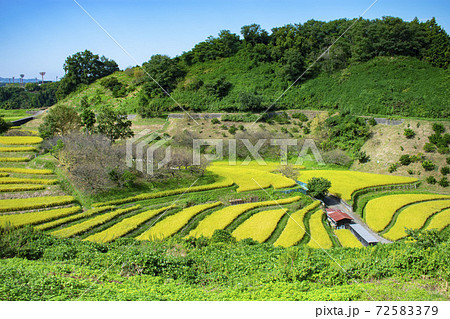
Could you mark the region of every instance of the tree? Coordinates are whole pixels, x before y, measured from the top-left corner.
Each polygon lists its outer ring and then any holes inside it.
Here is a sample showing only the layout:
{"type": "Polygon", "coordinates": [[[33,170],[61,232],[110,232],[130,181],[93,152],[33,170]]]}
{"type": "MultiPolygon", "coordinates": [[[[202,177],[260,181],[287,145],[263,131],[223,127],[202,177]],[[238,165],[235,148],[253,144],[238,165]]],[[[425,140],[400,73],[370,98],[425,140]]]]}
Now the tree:
{"type": "MultiPolygon", "coordinates": [[[[282,61],[283,65],[281,69],[281,74],[286,81],[293,82],[297,80],[303,73],[306,69],[305,60],[301,53],[294,49],[288,49],[284,54],[282,61]]],[[[299,79],[299,81],[301,80],[303,79],[299,79]]]]}
{"type": "Polygon", "coordinates": [[[75,110],[71,107],[63,105],[58,105],[48,110],[48,114],[44,117],[44,121],[39,127],[39,132],[40,136],[44,138],[48,138],[57,135],[65,135],[70,132],[77,131],[80,126],[80,118],[75,110]]]}
{"type": "Polygon", "coordinates": [[[257,111],[261,110],[262,106],[262,97],[254,93],[246,92],[242,92],[239,94],[239,98],[240,106],[237,108],[241,111],[257,111]]]}
{"type": "Polygon", "coordinates": [[[77,88],[81,84],[89,84],[100,78],[104,77],[114,72],[119,70],[118,66],[116,62],[108,59],[104,56],[100,57],[88,50],[83,51],[85,52],[79,52],[71,56],[67,57],[63,67],[65,72],[66,72],[60,83],[57,93],[58,99],[62,99],[77,88]]]}
{"type": "Polygon", "coordinates": [[[80,116],[81,120],[81,125],[84,126],[86,133],[89,134],[93,131],[92,130],[96,122],[95,114],[92,110],[88,109],[84,109],[81,114],[80,116]]]}
{"type": "Polygon", "coordinates": [[[210,83],[205,84],[205,87],[204,85],[206,91],[209,95],[217,97],[221,99],[222,98],[228,95],[229,92],[232,86],[232,84],[226,80],[225,76],[221,76],[221,77],[210,83]]]}
{"type": "Polygon", "coordinates": [[[251,24],[253,25],[247,25],[242,27],[241,29],[241,33],[244,38],[245,43],[253,46],[259,43],[266,44],[268,44],[270,39],[268,32],[266,30],[262,29],[260,25],[256,24],[251,24]]]}
{"type": "Polygon", "coordinates": [[[98,132],[107,136],[112,143],[116,140],[122,138],[132,137],[134,134],[131,129],[131,121],[127,119],[127,115],[120,111],[116,111],[112,108],[108,106],[104,106],[100,111],[97,119],[98,123],[97,130],[98,132]]]}
{"type": "Polygon", "coordinates": [[[331,186],[331,182],[328,180],[324,178],[320,177],[321,178],[314,177],[313,178],[309,180],[307,184],[308,192],[309,195],[315,198],[322,198],[328,194],[328,191],[331,186]]]}
{"type": "Polygon", "coordinates": [[[147,94],[151,97],[158,97],[165,96],[167,91],[168,94],[175,88],[178,78],[184,77],[184,72],[179,66],[176,60],[172,59],[166,55],[153,55],[149,61],[143,64],[143,67],[145,70],[158,84],[156,84],[153,80],[149,79],[147,81],[147,94]]]}

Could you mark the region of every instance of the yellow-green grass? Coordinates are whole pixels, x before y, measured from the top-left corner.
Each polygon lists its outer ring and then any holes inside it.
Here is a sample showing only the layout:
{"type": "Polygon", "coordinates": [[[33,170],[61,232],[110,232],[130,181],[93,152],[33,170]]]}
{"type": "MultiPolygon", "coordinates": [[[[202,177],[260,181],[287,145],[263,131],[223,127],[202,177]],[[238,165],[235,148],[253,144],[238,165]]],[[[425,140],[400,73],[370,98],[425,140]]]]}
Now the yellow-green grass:
{"type": "Polygon", "coordinates": [[[84,240],[95,242],[104,243],[112,241],[123,236],[132,231],[136,229],[144,223],[160,213],[175,207],[175,204],[170,206],[164,207],[157,209],[149,210],[131,217],[127,218],[107,229],[101,232],[91,235],[84,240]]]}
{"type": "Polygon", "coordinates": [[[126,203],[140,201],[150,199],[163,197],[180,194],[208,190],[232,186],[234,182],[229,178],[222,178],[222,179],[214,183],[206,185],[196,186],[164,191],[152,193],[145,193],[134,196],[121,199],[104,202],[96,203],[93,205],[97,207],[107,205],[120,205],[126,203]]]}
{"type": "Polygon", "coordinates": [[[141,240],[148,240],[163,239],[169,237],[173,235],[184,227],[189,221],[192,218],[199,213],[203,211],[217,206],[221,204],[221,202],[214,202],[216,203],[203,204],[190,207],[186,208],[181,211],[162,220],[136,238],[136,239],[141,240]]]}
{"type": "Polygon", "coordinates": [[[327,249],[332,247],[332,242],[323,224],[322,217],[324,213],[322,210],[317,210],[311,217],[309,222],[310,228],[310,233],[311,237],[308,246],[312,248],[318,248],[327,249]]]}
{"type": "Polygon", "coordinates": [[[32,152],[38,150],[34,147],[30,147],[26,146],[24,147],[0,147],[0,152],[32,152]]]}
{"type": "Polygon", "coordinates": [[[44,140],[40,137],[34,136],[0,136],[0,144],[9,145],[29,145],[38,144],[42,142],[44,140]]]}
{"type": "Polygon", "coordinates": [[[441,230],[445,228],[450,225],[450,209],[446,209],[432,217],[431,221],[425,229],[428,230],[434,229],[441,230]]]}
{"type": "Polygon", "coordinates": [[[343,247],[355,248],[359,248],[363,247],[362,243],[356,238],[350,230],[346,229],[338,229],[334,231],[339,240],[339,241],[343,247]]]}
{"type": "Polygon", "coordinates": [[[73,202],[74,198],[71,196],[48,196],[44,197],[36,197],[16,199],[8,199],[0,200],[0,212],[8,212],[24,210],[37,209],[57,206],[69,204],[73,202]]]}
{"type": "Polygon", "coordinates": [[[302,209],[298,211],[291,214],[286,225],[281,234],[274,244],[276,246],[288,247],[293,246],[300,242],[303,238],[306,232],[305,226],[303,221],[306,214],[320,205],[320,201],[314,201],[313,203],[302,209]]]}
{"type": "Polygon", "coordinates": [[[4,215],[0,216],[0,226],[11,225],[17,227],[27,225],[32,225],[42,223],[69,215],[74,214],[81,211],[81,207],[77,206],[62,208],[49,210],[45,211],[26,213],[18,214],[14,214],[4,215]]]}
{"type": "Polygon", "coordinates": [[[442,200],[428,201],[415,204],[407,207],[399,213],[395,222],[395,223],[383,236],[388,239],[393,241],[398,240],[406,236],[407,236],[405,228],[412,229],[418,229],[422,228],[428,218],[432,215],[446,208],[450,208],[450,199],[442,200]]]}
{"type": "Polygon", "coordinates": [[[364,214],[367,225],[374,231],[379,232],[383,230],[388,226],[397,210],[409,204],[430,200],[445,199],[450,198],[450,195],[426,194],[399,194],[382,196],[371,200],[367,203],[364,210],[364,214]]]}
{"type": "Polygon", "coordinates": [[[340,170],[300,170],[298,178],[299,180],[306,183],[313,177],[322,177],[331,181],[331,187],[329,192],[346,200],[351,200],[353,193],[358,190],[369,187],[380,186],[394,184],[412,183],[418,180],[414,178],[376,174],[352,171],[340,170]]]}
{"type": "Polygon", "coordinates": [[[265,242],[269,238],[276,228],[278,223],[282,216],[286,213],[287,209],[277,209],[275,210],[269,210],[263,211],[252,216],[235,229],[232,234],[238,241],[248,238],[255,240],[261,243],[265,242]]]}
{"type": "Polygon", "coordinates": [[[26,168],[6,167],[0,167],[0,172],[14,173],[25,174],[42,175],[46,175],[53,174],[53,171],[49,169],[32,169],[26,168]]]}
{"type": "Polygon", "coordinates": [[[87,231],[95,227],[103,224],[107,222],[120,215],[139,209],[141,205],[136,205],[131,207],[122,209],[115,210],[92,218],[83,222],[64,228],[51,232],[51,234],[57,237],[64,238],[74,236],[87,231]]]}
{"type": "Polygon", "coordinates": [[[260,207],[269,206],[281,205],[291,203],[299,200],[301,197],[297,196],[278,200],[251,203],[229,206],[214,212],[201,221],[197,227],[191,231],[188,236],[194,237],[198,237],[202,236],[207,237],[211,237],[215,230],[224,229],[240,215],[245,212],[252,209],[260,207]]]}
{"type": "Polygon", "coordinates": [[[41,190],[46,188],[46,186],[45,185],[21,184],[0,184],[0,192],[17,192],[22,191],[41,190]]]}
{"type": "Polygon", "coordinates": [[[230,178],[238,185],[237,192],[240,192],[254,190],[258,190],[262,188],[267,188],[271,186],[275,188],[285,188],[297,185],[295,181],[279,174],[270,173],[261,169],[250,168],[246,166],[239,165],[233,166],[216,166],[212,165],[207,169],[215,174],[230,178]]]}
{"type": "Polygon", "coordinates": [[[0,177],[7,177],[10,175],[7,173],[0,173],[0,177]]]}
{"type": "Polygon", "coordinates": [[[34,184],[51,185],[55,184],[59,181],[56,179],[49,179],[29,178],[25,178],[7,177],[3,177],[5,178],[0,178],[0,184],[34,184]]]}
{"type": "Polygon", "coordinates": [[[102,206],[104,207],[90,209],[85,211],[78,214],[72,215],[64,218],[60,218],[56,220],[43,224],[34,227],[37,229],[40,230],[46,230],[61,225],[77,220],[97,214],[103,212],[108,211],[114,208],[116,206],[102,206]]]}
{"type": "Polygon", "coordinates": [[[0,162],[26,162],[30,160],[28,157],[0,157],[0,162]]]}

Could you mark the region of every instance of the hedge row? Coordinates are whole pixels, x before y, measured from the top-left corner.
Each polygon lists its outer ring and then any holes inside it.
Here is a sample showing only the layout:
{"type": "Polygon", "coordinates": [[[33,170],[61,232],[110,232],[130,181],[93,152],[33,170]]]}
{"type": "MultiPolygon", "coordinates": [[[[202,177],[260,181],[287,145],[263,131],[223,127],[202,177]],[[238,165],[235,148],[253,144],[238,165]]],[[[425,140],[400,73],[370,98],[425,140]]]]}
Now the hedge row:
{"type": "Polygon", "coordinates": [[[44,185],[40,185],[20,184],[0,184],[0,192],[17,192],[22,191],[41,190],[46,188],[46,186],[44,185]]]}
{"type": "Polygon", "coordinates": [[[37,179],[29,178],[23,178],[7,177],[3,177],[5,178],[0,178],[0,184],[35,184],[52,185],[57,183],[59,181],[56,179],[41,179],[35,178],[37,179]]]}
{"type": "Polygon", "coordinates": [[[144,200],[169,196],[174,195],[185,193],[189,193],[214,189],[219,188],[228,187],[233,185],[233,181],[229,178],[225,178],[224,180],[207,185],[196,186],[188,188],[182,188],[153,193],[145,193],[130,197],[121,199],[104,202],[96,203],[92,206],[98,207],[100,206],[111,205],[119,205],[131,202],[141,201],[144,200]]]}
{"type": "Polygon", "coordinates": [[[46,175],[53,174],[53,171],[49,169],[32,169],[24,168],[6,167],[2,167],[1,169],[0,167],[0,172],[16,173],[23,174],[29,174],[42,175],[46,175]]]}
{"type": "Polygon", "coordinates": [[[95,227],[103,224],[107,222],[120,215],[139,209],[141,205],[136,205],[131,207],[117,210],[97,216],[85,221],[75,225],[52,232],[51,234],[57,237],[65,238],[77,235],[85,232],[95,227]]]}
{"type": "Polygon", "coordinates": [[[57,220],[36,226],[35,228],[39,230],[45,230],[53,228],[57,226],[61,225],[77,220],[94,215],[98,213],[104,212],[112,209],[116,206],[105,206],[98,208],[94,208],[78,214],[69,216],[64,218],[57,219],[57,220]]]}
{"type": "Polygon", "coordinates": [[[81,207],[77,206],[72,206],[74,207],[63,208],[37,212],[18,214],[13,214],[0,216],[0,226],[11,225],[17,227],[25,225],[30,225],[37,224],[59,218],[69,215],[74,214],[81,211],[81,207]]]}
{"type": "Polygon", "coordinates": [[[45,197],[38,197],[15,199],[8,199],[0,200],[0,212],[4,212],[43,208],[69,204],[73,202],[74,198],[71,196],[47,196],[45,197]]]}

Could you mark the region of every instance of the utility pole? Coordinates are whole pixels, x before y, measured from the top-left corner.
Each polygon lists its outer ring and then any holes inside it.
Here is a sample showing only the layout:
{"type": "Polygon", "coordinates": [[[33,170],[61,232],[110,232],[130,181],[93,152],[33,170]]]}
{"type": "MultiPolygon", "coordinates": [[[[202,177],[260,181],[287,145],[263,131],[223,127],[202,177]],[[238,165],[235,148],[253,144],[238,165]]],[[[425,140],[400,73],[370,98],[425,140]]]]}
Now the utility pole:
{"type": "Polygon", "coordinates": [[[39,72],[39,73],[42,77],[42,83],[41,84],[45,83],[44,82],[44,74],[45,76],[46,72],[39,72]]]}

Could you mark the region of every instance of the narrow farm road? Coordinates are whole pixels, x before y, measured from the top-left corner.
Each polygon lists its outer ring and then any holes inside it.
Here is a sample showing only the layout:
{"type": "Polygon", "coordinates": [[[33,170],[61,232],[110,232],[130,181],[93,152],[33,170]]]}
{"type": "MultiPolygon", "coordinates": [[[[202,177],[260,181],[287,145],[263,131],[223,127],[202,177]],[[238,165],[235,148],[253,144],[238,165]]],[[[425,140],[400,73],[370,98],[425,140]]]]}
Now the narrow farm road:
{"type": "Polygon", "coordinates": [[[346,213],[353,219],[355,223],[359,224],[363,227],[378,240],[382,243],[385,244],[392,243],[392,241],[390,241],[382,237],[368,227],[366,223],[361,219],[359,215],[355,214],[351,208],[349,208],[341,203],[341,199],[337,197],[331,195],[324,198],[324,203],[325,203],[327,207],[334,209],[341,210],[341,211],[346,213]]]}

